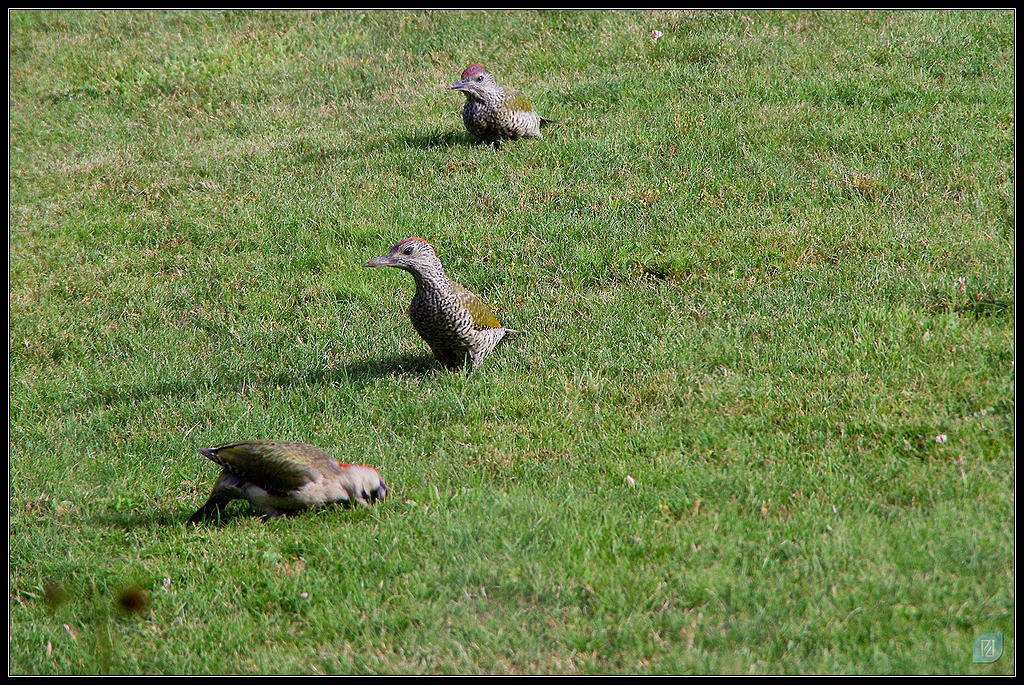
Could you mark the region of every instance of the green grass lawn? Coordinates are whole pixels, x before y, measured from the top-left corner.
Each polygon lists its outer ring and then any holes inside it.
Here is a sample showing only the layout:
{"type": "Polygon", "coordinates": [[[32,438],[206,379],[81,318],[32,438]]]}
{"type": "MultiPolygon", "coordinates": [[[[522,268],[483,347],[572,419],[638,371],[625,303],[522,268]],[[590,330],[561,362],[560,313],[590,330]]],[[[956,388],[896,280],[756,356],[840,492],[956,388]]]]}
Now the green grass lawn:
{"type": "Polygon", "coordinates": [[[16,674],[155,673],[929,673],[1015,673],[1014,515],[1015,397],[1015,17],[1012,12],[163,13],[9,12],[9,672],[16,674]],[[381,470],[390,498],[372,509],[327,508],[268,522],[237,501],[221,525],[187,525],[218,473],[195,449],[237,439],[298,439],[381,470]],[[452,276],[485,298],[505,324],[529,333],[505,342],[475,374],[448,373],[435,363],[405,314],[414,287],[406,273],[360,266],[413,234],[432,241],[452,276]],[[472,143],[461,122],[462,95],[443,89],[471,62],[481,62],[561,125],[499,150],[472,143]],[[1004,652],[994,663],[972,663],[975,637],[1002,632],[1004,652]]]}

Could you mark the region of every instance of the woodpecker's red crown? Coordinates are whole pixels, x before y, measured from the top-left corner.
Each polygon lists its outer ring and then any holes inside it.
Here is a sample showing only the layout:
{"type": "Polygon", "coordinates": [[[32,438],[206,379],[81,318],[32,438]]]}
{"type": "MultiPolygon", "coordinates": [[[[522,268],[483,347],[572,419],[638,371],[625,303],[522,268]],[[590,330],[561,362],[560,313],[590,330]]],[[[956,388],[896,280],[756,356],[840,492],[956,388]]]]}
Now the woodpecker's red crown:
{"type": "Polygon", "coordinates": [[[391,250],[396,250],[406,243],[413,241],[419,241],[425,243],[432,248],[434,247],[426,240],[422,238],[418,237],[410,237],[401,241],[394,246],[391,250]]]}
{"type": "Polygon", "coordinates": [[[486,68],[482,65],[478,63],[474,63],[469,66],[462,72],[461,77],[462,80],[466,80],[471,78],[481,71],[487,72],[486,68]]]}

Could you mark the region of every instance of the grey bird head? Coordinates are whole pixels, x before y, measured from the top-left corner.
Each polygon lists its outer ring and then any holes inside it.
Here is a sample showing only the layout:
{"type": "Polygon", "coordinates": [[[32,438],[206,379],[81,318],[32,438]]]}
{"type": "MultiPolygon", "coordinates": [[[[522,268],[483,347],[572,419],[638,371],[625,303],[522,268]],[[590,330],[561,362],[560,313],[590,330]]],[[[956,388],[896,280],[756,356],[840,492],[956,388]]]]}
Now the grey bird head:
{"type": "Polygon", "coordinates": [[[385,501],[387,494],[387,486],[377,470],[372,467],[361,464],[342,464],[343,475],[352,498],[356,501],[371,504],[378,500],[385,501]]]}
{"type": "Polygon", "coordinates": [[[441,268],[441,263],[432,246],[426,240],[416,237],[412,237],[401,241],[394,246],[389,253],[375,258],[364,264],[365,267],[387,266],[402,269],[415,274],[421,274],[441,268]]]}
{"type": "Polygon", "coordinates": [[[459,80],[447,87],[462,92],[468,97],[479,100],[484,100],[490,95],[500,91],[500,87],[493,76],[486,68],[479,64],[472,64],[463,71],[459,80]]]}

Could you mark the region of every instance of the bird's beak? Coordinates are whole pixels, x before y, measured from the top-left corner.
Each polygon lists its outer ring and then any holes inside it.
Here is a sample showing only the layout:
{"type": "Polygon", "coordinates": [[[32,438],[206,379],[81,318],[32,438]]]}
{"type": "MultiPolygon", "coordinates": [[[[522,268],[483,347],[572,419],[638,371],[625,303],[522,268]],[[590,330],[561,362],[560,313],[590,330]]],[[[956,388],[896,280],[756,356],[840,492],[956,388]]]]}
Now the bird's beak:
{"type": "Polygon", "coordinates": [[[367,267],[389,266],[393,265],[393,262],[389,255],[382,255],[371,260],[367,262],[362,266],[367,267]]]}
{"type": "Polygon", "coordinates": [[[460,80],[446,87],[449,89],[461,90],[465,84],[463,83],[465,82],[460,80]]]}

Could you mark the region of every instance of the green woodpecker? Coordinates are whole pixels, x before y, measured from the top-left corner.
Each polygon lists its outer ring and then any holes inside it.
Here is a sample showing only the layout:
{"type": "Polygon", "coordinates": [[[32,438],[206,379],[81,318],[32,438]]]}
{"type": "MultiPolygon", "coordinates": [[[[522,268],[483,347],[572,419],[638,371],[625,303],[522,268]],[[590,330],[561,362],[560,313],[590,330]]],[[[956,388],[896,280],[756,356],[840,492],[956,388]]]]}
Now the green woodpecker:
{"type": "Polygon", "coordinates": [[[386,485],[373,467],[340,463],[322,449],[304,443],[255,441],[227,443],[211,448],[200,448],[199,453],[222,467],[222,471],[206,504],[191,517],[190,521],[196,522],[215,517],[228,502],[235,499],[247,500],[261,510],[266,518],[274,518],[310,507],[337,502],[371,504],[386,497],[386,485]]]}
{"type": "Polygon", "coordinates": [[[526,137],[541,138],[540,126],[553,122],[540,116],[527,98],[513,90],[503,88],[489,71],[480,64],[472,64],[463,71],[460,79],[447,88],[462,92],[466,97],[463,112],[463,120],[468,132],[497,148],[502,140],[526,137]]]}
{"type": "Polygon", "coordinates": [[[458,283],[448,277],[433,247],[425,239],[413,237],[399,242],[387,254],[368,261],[364,267],[388,266],[408,271],[414,278],[416,289],[409,308],[409,315],[414,328],[427,343],[438,360],[448,368],[464,367],[468,358],[471,369],[477,367],[507,335],[518,335],[524,332],[504,327],[481,299],[458,283]]]}

